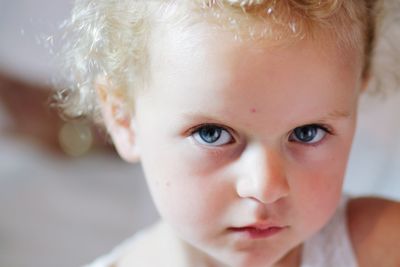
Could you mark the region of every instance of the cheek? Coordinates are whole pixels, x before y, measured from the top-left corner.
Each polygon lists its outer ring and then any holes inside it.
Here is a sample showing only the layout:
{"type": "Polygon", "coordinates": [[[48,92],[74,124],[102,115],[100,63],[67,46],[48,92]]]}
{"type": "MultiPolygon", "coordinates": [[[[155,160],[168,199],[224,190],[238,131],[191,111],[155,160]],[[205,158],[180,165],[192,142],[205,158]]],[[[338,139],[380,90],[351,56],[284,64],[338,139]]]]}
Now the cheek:
{"type": "Polygon", "coordinates": [[[307,239],[312,235],[317,232],[329,221],[335,210],[340,199],[342,187],[342,182],[343,178],[332,173],[328,173],[320,170],[318,171],[311,171],[307,173],[308,177],[302,177],[303,182],[295,182],[292,192],[293,197],[292,202],[293,211],[292,218],[296,218],[295,229],[298,234],[303,240],[307,239]]]}
{"type": "Polygon", "coordinates": [[[300,147],[297,149],[291,151],[291,162],[289,177],[296,177],[290,181],[297,184],[293,188],[302,188],[302,190],[307,191],[311,196],[315,194],[315,198],[320,197],[324,194],[330,194],[328,193],[336,194],[340,193],[346,169],[352,142],[353,131],[353,127],[348,127],[346,134],[339,136],[332,136],[319,146],[315,147],[300,147]]]}
{"type": "Polygon", "coordinates": [[[296,163],[289,174],[292,192],[294,197],[293,202],[293,206],[295,206],[296,217],[299,218],[299,230],[304,237],[309,237],[313,233],[319,230],[330,218],[334,212],[340,199],[342,188],[351,142],[334,142],[319,151],[313,158],[296,163]]]}
{"type": "Polygon", "coordinates": [[[163,146],[160,141],[160,144],[152,143],[152,145],[148,144],[141,154],[142,164],[149,187],[151,193],[156,206],[162,218],[184,235],[204,235],[206,231],[210,231],[206,225],[217,225],[221,219],[221,215],[226,208],[229,196],[223,192],[227,185],[224,184],[215,172],[207,171],[204,167],[200,167],[202,161],[196,161],[190,156],[185,157],[185,151],[179,145],[171,146],[163,146]]]}

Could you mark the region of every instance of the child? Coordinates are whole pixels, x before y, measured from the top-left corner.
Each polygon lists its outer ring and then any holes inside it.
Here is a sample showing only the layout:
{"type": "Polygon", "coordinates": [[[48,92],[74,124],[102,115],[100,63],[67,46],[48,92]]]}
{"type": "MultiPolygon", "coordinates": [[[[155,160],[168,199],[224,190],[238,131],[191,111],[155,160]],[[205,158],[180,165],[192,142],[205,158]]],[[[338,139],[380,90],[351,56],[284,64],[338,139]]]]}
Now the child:
{"type": "Polygon", "coordinates": [[[76,86],[69,91],[64,106],[67,113],[76,116],[90,115],[104,123],[121,157],[130,162],[141,161],[149,187],[162,221],[137,235],[108,255],[89,266],[195,267],[233,266],[237,267],[292,266],[312,267],[317,266],[400,266],[400,203],[376,198],[349,199],[341,193],[343,180],[356,122],[358,101],[372,74],[371,58],[373,54],[379,2],[372,0],[329,0],[323,1],[277,0],[119,0],[77,0],[70,24],[78,38],[67,46],[70,57],[66,64],[72,68],[76,86]]]}

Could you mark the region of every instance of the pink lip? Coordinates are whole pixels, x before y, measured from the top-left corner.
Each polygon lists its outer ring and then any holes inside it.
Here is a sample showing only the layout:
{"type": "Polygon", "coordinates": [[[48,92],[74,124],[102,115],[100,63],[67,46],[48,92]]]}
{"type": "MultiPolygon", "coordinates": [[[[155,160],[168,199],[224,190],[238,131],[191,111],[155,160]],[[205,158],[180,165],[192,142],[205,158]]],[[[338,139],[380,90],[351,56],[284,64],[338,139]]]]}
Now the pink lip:
{"type": "Polygon", "coordinates": [[[255,225],[251,225],[243,227],[230,227],[229,230],[235,233],[243,234],[244,235],[252,239],[256,239],[267,238],[277,234],[287,228],[288,227],[283,227],[277,226],[258,224],[253,224],[255,225]]]}

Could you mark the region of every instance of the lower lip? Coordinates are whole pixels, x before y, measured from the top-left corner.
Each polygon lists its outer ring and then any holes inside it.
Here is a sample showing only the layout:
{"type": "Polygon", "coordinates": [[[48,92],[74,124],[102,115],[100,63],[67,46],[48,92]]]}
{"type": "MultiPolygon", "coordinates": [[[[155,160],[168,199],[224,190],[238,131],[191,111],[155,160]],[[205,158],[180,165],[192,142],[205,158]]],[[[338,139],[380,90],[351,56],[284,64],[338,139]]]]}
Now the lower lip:
{"type": "Polygon", "coordinates": [[[262,229],[253,227],[245,227],[241,228],[230,228],[231,231],[235,233],[243,234],[252,239],[258,239],[267,238],[275,235],[279,233],[285,229],[284,227],[271,227],[266,229],[262,229]]]}

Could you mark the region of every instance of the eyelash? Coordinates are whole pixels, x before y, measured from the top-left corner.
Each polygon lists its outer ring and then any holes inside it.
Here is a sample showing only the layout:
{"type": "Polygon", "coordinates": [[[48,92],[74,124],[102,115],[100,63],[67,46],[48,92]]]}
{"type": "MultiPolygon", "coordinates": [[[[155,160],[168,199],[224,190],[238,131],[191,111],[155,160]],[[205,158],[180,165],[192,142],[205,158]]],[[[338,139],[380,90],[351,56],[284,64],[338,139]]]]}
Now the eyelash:
{"type": "MultiPolygon", "coordinates": [[[[315,127],[322,130],[327,134],[325,135],[335,135],[331,128],[329,126],[322,124],[307,124],[294,128],[288,135],[288,141],[293,142],[301,145],[315,147],[321,144],[326,138],[326,136],[325,136],[319,141],[315,143],[305,143],[294,140],[289,140],[290,136],[294,133],[295,129],[301,128],[304,127],[315,127]]],[[[189,130],[189,131],[188,135],[192,137],[197,133],[199,132],[199,130],[205,127],[213,127],[218,128],[225,131],[229,133],[232,139],[229,143],[222,145],[218,146],[214,146],[214,148],[216,148],[231,144],[235,142],[235,137],[231,129],[221,125],[210,123],[205,123],[197,126],[189,130]]],[[[213,147],[211,144],[209,147],[213,147]]]]}
{"type": "Polygon", "coordinates": [[[295,128],[289,133],[288,140],[291,142],[297,143],[297,144],[309,147],[316,147],[320,145],[327,137],[329,135],[335,135],[333,131],[329,126],[322,124],[307,124],[295,128]],[[304,127],[314,127],[323,131],[324,131],[325,134],[320,141],[313,143],[300,142],[295,140],[289,140],[291,135],[294,134],[294,131],[299,128],[303,128],[304,127]]]}

